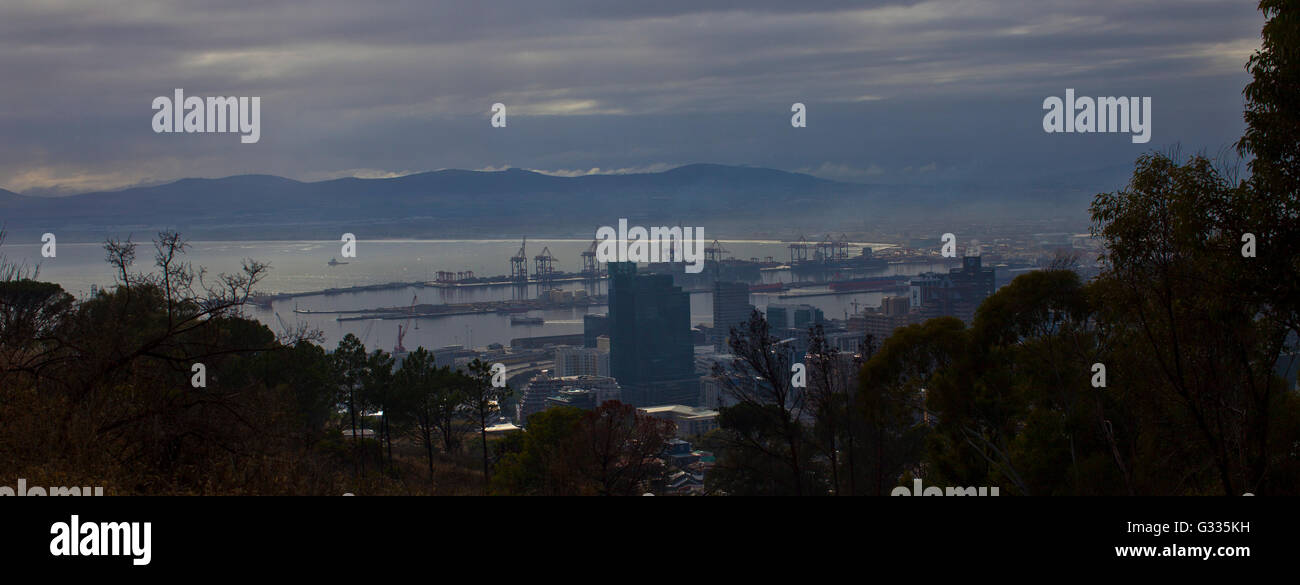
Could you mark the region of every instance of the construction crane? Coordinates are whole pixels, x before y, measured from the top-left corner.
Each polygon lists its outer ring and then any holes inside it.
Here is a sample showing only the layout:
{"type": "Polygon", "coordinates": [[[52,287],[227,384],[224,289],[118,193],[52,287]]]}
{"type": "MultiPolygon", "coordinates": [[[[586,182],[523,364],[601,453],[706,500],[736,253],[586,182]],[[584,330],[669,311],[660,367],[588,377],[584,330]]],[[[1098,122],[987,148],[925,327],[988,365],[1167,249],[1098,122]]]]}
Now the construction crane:
{"type": "MultiPolygon", "coordinates": [[[[418,295],[414,296],[410,307],[408,310],[408,317],[404,325],[398,324],[397,342],[394,348],[394,354],[405,354],[407,351],[403,344],[405,335],[410,329],[411,324],[414,319],[414,313],[416,304],[418,299],[418,295]]],[[[415,327],[418,329],[418,325],[415,327]]]]}

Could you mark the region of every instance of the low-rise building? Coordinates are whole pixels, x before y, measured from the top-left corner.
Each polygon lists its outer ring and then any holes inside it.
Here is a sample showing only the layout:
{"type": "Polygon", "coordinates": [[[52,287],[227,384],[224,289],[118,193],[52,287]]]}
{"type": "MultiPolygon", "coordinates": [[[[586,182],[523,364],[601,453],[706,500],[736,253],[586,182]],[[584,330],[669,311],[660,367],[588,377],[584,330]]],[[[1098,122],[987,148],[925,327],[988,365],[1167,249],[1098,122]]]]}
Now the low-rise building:
{"type": "Polygon", "coordinates": [[[677,430],[676,434],[680,439],[702,435],[717,428],[716,418],[718,414],[717,410],[696,407],[677,404],[638,408],[638,410],[648,415],[675,422],[677,430]]]}

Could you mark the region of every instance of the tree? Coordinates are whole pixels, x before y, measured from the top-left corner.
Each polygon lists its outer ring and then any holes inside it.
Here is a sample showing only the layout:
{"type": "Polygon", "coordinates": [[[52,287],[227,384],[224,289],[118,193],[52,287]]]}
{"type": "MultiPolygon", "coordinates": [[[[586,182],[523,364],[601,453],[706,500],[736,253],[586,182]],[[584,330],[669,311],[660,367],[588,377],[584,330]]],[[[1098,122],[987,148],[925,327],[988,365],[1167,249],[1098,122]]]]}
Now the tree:
{"type": "Polygon", "coordinates": [[[1257,239],[1257,257],[1250,260],[1250,270],[1243,272],[1242,293],[1257,295],[1262,310],[1285,324],[1292,331],[1300,330],[1300,255],[1295,251],[1300,250],[1300,6],[1292,0],[1261,0],[1258,5],[1267,20],[1262,30],[1261,46],[1246,63],[1253,80],[1244,88],[1246,130],[1237,144],[1238,154],[1252,158],[1247,165],[1252,174],[1246,188],[1235,194],[1227,213],[1217,218],[1218,227],[1234,239],[1251,232],[1257,239]]]}
{"type": "Polygon", "coordinates": [[[1103,321],[1113,328],[1118,342],[1125,345],[1130,379],[1151,394],[1147,404],[1193,436],[1209,456],[1206,462],[1214,477],[1187,477],[1188,484],[1208,491],[1215,482],[1218,494],[1260,493],[1269,474],[1281,414],[1287,411],[1286,401],[1294,400],[1274,373],[1292,328],[1274,300],[1242,289],[1242,284],[1254,282],[1253,267],[1241,253],[1238,235],[1220,229],[1224,210],[1233,210],[1253,189],[1233,183],[1201,155],[1180,163],[1171,156],[1153,153],[1141,157],[1129,186],[1122,191],[1098,195],[1092,207],[1093,233],[1105,238],[1107,267],[1097,282],[1103,321]]]}
{"type": "Polygon", "coordinates": [[[775,484],[789,489],[792,495],[821,492],[821,479],[811,467],[811,454],[804,447],[807,431],[802,422],[807,404],[805,393],[793,386],[791,378],[795,356],[792,346],[772,336],[768,325],[762,314],[755,309],[747,322],[732,330],[729,342],[734,358],[730,371],[715,362],[713,372],[723,390],[738,404],[721,408],[718,423],[723,432],[713,436],[714,444],[725,450],[733,450],[732,456],[719,457],[719,465],[734,463],[739,467],[753,467],[752,458],[772,458],[784,467],[788,480],[775,484]],[[730,416],[727,410],[741,408],[730,416]]]}
{"type": "Polygon", "coordinates": [[[577,493],[607,496],[621,495],[629,496],[643,494],[650,480],[662,474],[664,466],[660,457],[668,440],[674,436],[677,427],[672,421],[656,418],[638,411],[635,407],[616,401],[608,401],[583,415],[565,453],[560,467],[573,475],[572,481],[577,485],[577,493]]]}
{"type": "Polygon", "coordinates": [[[333,384],[322,351],[308,344],[285,347],[265,326],[244,317],[242,306],[267,267],[248,259],[241,274],[212,276],[183,260],[187,246],[177,233],[163,231],[154,242],[154,271],[134,272],[135,243],[110,240],[104,247],[116,273],[116,284],[82,300],[71,300],[54,285],[26,280],[33,273],[0,260],[0,318],[6,330],[0,338],[0,380],[4,390],[0,402],[0,466],[24,477],[75,485],[104,485],[113,493],[340,493],[331,459],[311,450],[321,436],[321,424],[333,409],[333,397],[321,394],[333,384]],[[285,352],[295,352],[290,362],[271,369],[272,355],[285,360],[285,352]]]}
{"type": "Polygon", "coordinates": [[[380,349],[373,352],[368,357],[362,384],[365,404],[381,414],[376,436],[380,439],[381,448],[386,445],[388,464],[392,467],[392,442],[391,423],[393,407],[397,399],[395,388],[394,370],[395,360],[391,354],[380,349]]]}
{"type": "Polygon", "coordinates": [[[351,431],[351,441],[353,448],[354,466],[359,466],[359,474],[364,476],[364,461],[358,454],[359,438],[357,424],[358,411],[363,403],[360,396],[369,365],[366,350],[360,339],[349,332],[339,343],[332,355],[336,376],[340,383],[340,402],[347,404],[351,431]]]}
{"type": "Polygon", "coordinates": [[[639,412],[636,408],[617,401],[608,401],[590,412],[573,407],[556,407],[531,415],[527,430],[514,432],[498,442],[501,457],[491,483],[493,493],[505,495],[638,495],[644,493],[651,481],[660,476],[664,468],[660,457],[667,441],[676,432],[674,423],[639,412]]]}
{"type": "Polygon", "coordinates": [[[502,495],[565,495],[567,491],[566,475],[560,464],[567,444],[577,432],[577,428],[584,416],[584,411],[576,407],[562,406],[541,411],[530,416],[526,430],[512,432],[499,442],[499,462],[490,482],[492,493],[502,495]]]}
{"type": "Polygon", "coordinates": [[[493,382],[494,373],[492,364],[475,359],[468,366],[468,383],[464,396],[465,400],[464,405],[474,425],[478,430],[481,438],[482,460],[484,484],[488,485],[490,475],[489,470],[489,453],[487,439],[487,429],[500,409],[500,403],[511,394],[511,389],[504,385],[498,387],[493,382]]]}
{"type": "Polygon", "coordinates": [[[57,284],[40,282],[24,278],[19,280],[0,279],[0,383],[10,376],[26,376],[37,386],[50,377],[50,371],[68,363],[68,354],[62,352],[66,347],[61,341],[59,331],[74,308],[74,299],[57,284]]]}
{"type": "Polygon", "coordinates": [[[413,421],[413,429],[425,450],[431,485],[434,481],[434,454],[435,436],[441,436],[444,452],[451,453],[456,444],[456,421],[465,398],[467,379],[446,367],[437,367],[432,353],[420,347],[407,355],[395,376],[394,382],[397,391],[399,410],[413,421]]]}
{"type": "Polygon", "coordinates": [[[857,371],[863,365],[863,356],[874,352],[874,339],[866,338],[859,354],[842,353],[828,342],[823,325],[817,324],[809,329],[809,348],[807,352],[807,363],[809,380],[808,399],[814,414],[813,436],[817,439],[818,448],[829,461],[833,494],[855,494],[857,467],[856,455],[858,419],[855,415],[857,371]],[[844,490],[841,467],[846,467],[845,474],[849,488],[844,490]],[[842,463],[840,458],[842,443],[848,459],[842,463]]]}
{"type": "Polygon", "coordinates": [[[897,329],[862,367],[856,400],[857,414],[865,431],[862,436],[870,443],[865,450],[864,465],[868,480],[866,494],[887,495],[904,473],[920,467],[920,438],[928,427],[917,424],[924,421],[927,407],[942,411],[940,418],[947,420],[946,405],[938,404],[935,398],[954,378],[961,379],[954,372],[968,349],[968,332],[961,321],[952,317],[944,317],[897,329]]]}

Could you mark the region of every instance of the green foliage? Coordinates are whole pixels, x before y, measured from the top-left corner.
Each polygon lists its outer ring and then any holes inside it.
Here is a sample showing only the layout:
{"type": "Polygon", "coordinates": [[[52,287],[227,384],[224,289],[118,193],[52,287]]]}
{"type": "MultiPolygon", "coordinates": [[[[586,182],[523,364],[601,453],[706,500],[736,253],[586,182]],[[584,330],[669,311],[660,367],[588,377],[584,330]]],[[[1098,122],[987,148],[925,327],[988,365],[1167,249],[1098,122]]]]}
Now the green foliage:
{"type": "Polygon", "coordinates": [[[530,415],[527,431],[515,431],[502,440],[499,450],[499,460],[496,471],[491,480],[491,492],[498,495],[563,495],[556,491],[559,483],[556,478],[558,462],[563,455],[565,446],[575,434],[584,414],[580,408],[563,406],[549,409],[530,415]]]}
{"type": "Polygon", "coordinates": [[[491,482],[492,493],[502,495],[581,495],[630,496],[643,494],[665,470],[660,458],[665,442],[673,436],[675,424],[642,413],[632,406],[610,400],[590,412],[571,407],[553,408],[530,416],[528,430],[514,433],[501,441],[498,452],[500,460],[491,482]]]}

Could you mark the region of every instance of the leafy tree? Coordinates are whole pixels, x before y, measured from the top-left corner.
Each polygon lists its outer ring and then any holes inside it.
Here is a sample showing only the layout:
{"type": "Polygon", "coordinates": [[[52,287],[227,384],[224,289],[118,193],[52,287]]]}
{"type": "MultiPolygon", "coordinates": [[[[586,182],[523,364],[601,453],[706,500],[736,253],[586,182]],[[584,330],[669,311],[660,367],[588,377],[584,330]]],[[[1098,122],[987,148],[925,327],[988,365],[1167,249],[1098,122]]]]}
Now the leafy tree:
{"type": "Polygon", "coordinates": [[[456,423],[468,384],[467,379],[446,367],[437,367],[432,353],[421,346],[407,355],[395,376],[394,382],[398,397],[396,402],[412,421],[415,434],[425,450],[431,484],[434,480],[434,460],[435,438],[440,436],[444,452],[451,453],[457,444],[456,423]]]}
{"type": "Polygon", "coordinates": [[[1251,158],[1248,164],[1251,175],[1246,188],[1234,194],[1226,213],[1214,218],[1219,229],[1233,239],[1252,232],[1258,239],[1257,256],[1248,262],[1249,269],[1242,272],[1241,292],[1257,297],[1260,309],[1293,331],[1300,330],[1300,231],[1300,6],[1292,0],[1261,0],[1258,5],[1267,20],[1262,30],[1261,45],[1246,64],[1253,78],[1244,90],[1246,131],[1237,144],[1238,153],[1251,158]]]}
{"type": "Polygon", "coordinates": [[[920,438],[927,428],[917,424],[923,422],[927,407],[939,411],[939,420],[948,420],[950,405],[943,402],[944,395],[965,395],[953,385],[962,378],[956,372],[968,349],[969,334],[960,320],[952,317],[943,317],[896,330],[863,366],[857,400],[858,413],[866,430],[863,436],[869,443],[864,455],[867,478],[865,493],[886,496],[905,472],[920,465],[920,438]]]}
{"type": "Polygon", "coordinates": [[[607,496],[618,495],[630,496],[643,494],[650,480],[663,474],[664,468],[661,458],[666,442],[674,436],[676,425],[672,422],[642,413],[632,406],[616,401],[608,401],[591,411],[586,412],[579,423],[562,460],[561,468],[572,475],[570,480],[575,483],[577,493],[607,496]]]}
{"type": "Polygon", "coordinates": [[[337,348],[332,354],[336,376],[340,383],[340,402],[347,405],[351,431],[351,440],[355,465],[359,465],[359,473],[364,476],[364,460],[358,456],[359,439],[357,421],[358,411],[365,405],[361,395],[365,378],[368,374],[369,360],[364,346],[359,338],[349,332],[339,343],[337,348]]]}
{"type": "Polygon", "coordinates": [[[542,411],[529,416],[527,430],[513,432],[499,442],[499,460],[496,471],[490,480],[492,493],[500,495],[564,495],[565,477],[560,465],[566,444],[573,438],[585,412],[576,407],[562,406],[542,411]]]}
{"type": "Polygon", "coordinates": [[[398,398],[395,388],[394,356],[382,350],[375,350],[368,357],[362,384],[365,404],[381,414],[376,436],[380,439],[381,447],[386,445],[389,465],[392,466],[392,436],[391,427],[392,411],[398,398]]]}
{"type": "Polygon", "coordinates": [[[1219,229],[1216,210],[1229,210],[1252,189],[1231,183],[1207,158],[1196,156],[1181,164],[1169,155],[1151,154],[1141,157],[1129,187],[1119,192],[1099,195],[1092,206],[1094,233],[1105,238],[1107,268],[1097,281],[1102,317],[1127,351],[1121,364],[1125,388],[1145,390],[1144,407],[1162,416],[1170,430],[1189,436],[1208,457],[1196,457],[1182,462],[1201,460],[1206,466],[1190,465],[1187,469],[1212,469],[1212,476],[1192,475],[1182,480],[1191,490],[1233,494],[1266,490],[1272,445],[1278,442],[1279,416],[1289,409],[1284,403],[1293,399],[1273,370],[1284,352],[1290,328],[1264,297],[1242,292],[1253,268],[1240,253],[1238,236],[1219,229]]]}
{"type": "Polygon", "coordinates": [[[493,383],[493,375],[492,364],[475,359],[468,366],[468,378],[464,395],[464,406],[474,426],[480,434],[482,453],[482,465],[484,482],[486,486],[490,478],[489,467],[489,454],[487,438],[487,429],[500,410],[500,403],[511,394],[511,389],[507,386],[496,387],[493,383]]]}
{"type": "Polygon", "coordinates": [[[59,332],[74,307],[74,299],[57,284],[40,282],[24,278],[17,280],[0,280],[0,383],[10,376],[30,377],[32,382],[38,385],[49,377],[57,368],[69,365],[68,355],[63,351],[66,347],[59,332]]]}

